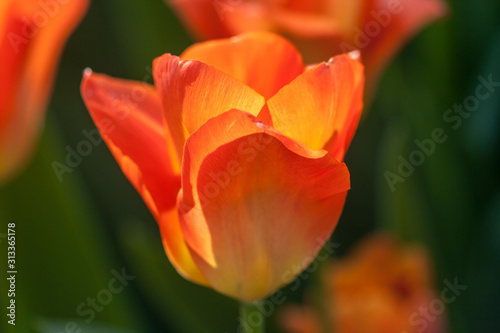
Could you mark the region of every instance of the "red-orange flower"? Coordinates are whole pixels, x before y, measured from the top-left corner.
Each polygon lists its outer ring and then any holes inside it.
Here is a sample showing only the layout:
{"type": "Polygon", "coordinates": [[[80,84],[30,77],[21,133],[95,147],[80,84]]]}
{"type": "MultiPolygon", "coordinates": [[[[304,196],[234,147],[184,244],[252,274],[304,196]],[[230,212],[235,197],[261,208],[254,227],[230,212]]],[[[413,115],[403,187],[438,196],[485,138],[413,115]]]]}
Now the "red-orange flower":
{"type": "Polygon", "coordinates": [[[305,257],[314,256],[336,226],[350,185],[348,171],[342,160],[356,128],[362,108],[363,70],[358,60],[345,54],[306,69],[300,55],[290,43],[278,35],[267,33],[250,33],[230,39],[218,40],[197,44],[187,49],[180,57],[166,54],[154,60],[155,88],[143,83],[115,79],[87,71],[82,82],[82,95],[89,110],[104,139],[125,174],[143,197],[159,224],[167,255],[180,274],[193,281],[210,286],[221,293],[246,301],[264,297],[293,278],[289,272],[293,265],[302,263],[305,257]]]}
{"type": "Polygon", "coordinates": [[[49,1],[27,0],[2,0],[0,4],[0,62],[2,66],[2,74],[0,78],[0,182],[10,177],[26,163],[34,147],[35,142],[42,126],[45,111],[50,95],[57,65],[62,49],[67,39],[85,13],[88,6],[88,0],[77,0],[65,1],[53,0],[49,1]]]}
{"type": "Polygon", "coordinates": [[[407,40],[425,25],[444,15],[448,7],[440,0],[296,0],[167,0],[193,34],[200,39],[206,39],[227,37],[249,31],[262,30],[280,32],[292,39],[306,57],[307,62],[316,62],[332,55],[346,52],[346,50],[359,49],[366,68],[367,85],[369,91],[385,66],[407,40]]]}
{"type": "Polygon", "coordinates": [[[317,333],[329,331],[340,333],[444,333],[444,302],[440,300],[438,294],[434,291],[432,271],[428,254],[423,248],[412,246],[403,246],[387,235],[376,235],[366,240],[349,256],[328,266],[322,275],[325,291],[323,303],[325,308],[323,319],[313,308],[306,306],[302,307],[292,306],[285,308],[281,315],[281,323],[287,333],[317,333]]]}

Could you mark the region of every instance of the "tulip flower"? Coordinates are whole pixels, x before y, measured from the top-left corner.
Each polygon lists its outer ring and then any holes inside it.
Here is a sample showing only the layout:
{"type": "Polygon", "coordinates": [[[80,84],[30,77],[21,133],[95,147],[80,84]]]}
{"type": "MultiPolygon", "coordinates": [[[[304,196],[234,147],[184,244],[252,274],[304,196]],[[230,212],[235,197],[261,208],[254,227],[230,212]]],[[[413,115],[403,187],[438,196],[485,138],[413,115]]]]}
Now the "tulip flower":
{"type": "Polygon", "coordinates": [[[262,30],[280,32],[292,40],[304,54],[308,62],[318,62],[330,56],[359,48],[366,69],[367,89],[372,91],[381,72],[407,40],[409,39],[427,24],[441,17],[446,13],[447,7],[441,0],[368,0],[347,1],[343,0],[290,0],[286,1],[268,0],[167,0],[183,22],[196,38],[201,39],[223,38],[249,31],[262,30]]]}
{"type": "Polygon", "coordinates": [[[178,272],[189,280],[211,287],[221,293],[243,301],[259,300],[290,281],[301,272],[290,273],[294,265],[306,263],[314,257],[336,226],[350,185],[348,170],[342,161],[356,128],[362,110],[363,68],[355,54],[337,56],[327,61],[306,68],[300,55],[290,42],[275,34],[255,32],[228,39],[216,40],[193,45],[179,57],[167,54],[155,59],[153,68],[155,87],[143,83],[113,78],[87,70],[84,75],[81,91],[87,107],[104,140],[125,174],[140,194],[158,222],[167,255],[178,272]]]}
{"type": "MultiPolygon", "coordinates": [[[[434,290],[433,277],[429,256],[423,247],[401,245],[393,238],[387,235],[374,235],[362,242],[352,254],[327,266],[322,275],[322,279],[325,292],[321,304],[325,308],[321,316],[312,306],[287,306],[280,315],[280,320],[285,332],[296,333],[317,333],[329,331],[340,333],[402,333],[445,333],[445,319],[443,314],[445,303],[434,290]]],[[[455,295],[449,290],[450,295],[445,295],[446,299],[455,295]]]]}
{"type": "Polygon", "coordinates": [[[44,1],[26,0],[2,0],[0,7],[0,61],[2,65],[2,75],[0,79],[0,182],[10,178],[26,164],[33,151],[36,140],[42,127],[46,107],[49,100],[57,66],[64,44],[83,16],[88,6],[88,0],[73,0],[69,1],[51,0],[44,1]]]}

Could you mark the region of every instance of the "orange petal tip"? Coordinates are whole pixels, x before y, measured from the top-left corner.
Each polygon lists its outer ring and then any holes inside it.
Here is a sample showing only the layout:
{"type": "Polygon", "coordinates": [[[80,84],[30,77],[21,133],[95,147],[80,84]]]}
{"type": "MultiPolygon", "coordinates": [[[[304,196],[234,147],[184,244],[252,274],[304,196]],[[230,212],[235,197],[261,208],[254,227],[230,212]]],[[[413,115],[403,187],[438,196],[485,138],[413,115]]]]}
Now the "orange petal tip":
{"type": "Polygon", "coordinates": [[[354,50],[352,51],[347,53],[351,59],[356,60],[361,60],[361,52],[358,50],[354,50]]]}
{"type": "Polygon", "coordinates": [[[92,75],[93,74],[93,70],[89,67],[88,67],[84,69],[82,75],[83,73],[83,77],[86,78],[92,75]]]}

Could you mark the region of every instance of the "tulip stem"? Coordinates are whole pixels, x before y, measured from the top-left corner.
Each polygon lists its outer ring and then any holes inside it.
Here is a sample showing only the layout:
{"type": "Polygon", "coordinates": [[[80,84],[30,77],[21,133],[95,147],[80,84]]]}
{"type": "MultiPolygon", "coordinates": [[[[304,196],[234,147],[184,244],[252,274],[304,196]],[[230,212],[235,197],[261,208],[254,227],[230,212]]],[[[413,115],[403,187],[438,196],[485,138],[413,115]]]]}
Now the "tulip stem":
{"type": "Polygon", "coordinates": [[[249,303],[242,302],[240,305],[240,324],[242,333],[265,333],[265,320],[263,314],[260,309],[259,302],[255,302],[249,303]]]}

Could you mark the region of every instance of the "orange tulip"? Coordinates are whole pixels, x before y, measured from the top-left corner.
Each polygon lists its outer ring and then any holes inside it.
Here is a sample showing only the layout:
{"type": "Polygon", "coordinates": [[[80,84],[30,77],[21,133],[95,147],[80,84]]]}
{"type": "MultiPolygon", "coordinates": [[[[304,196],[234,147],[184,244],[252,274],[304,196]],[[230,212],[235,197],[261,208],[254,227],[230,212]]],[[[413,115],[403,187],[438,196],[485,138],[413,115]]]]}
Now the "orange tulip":
{"type": "Polygon", "coordinates": [[[301,0],[167,0],[196,38],[205,39],[228,37],[249,31],[263,30],[283,33],[293,41],[305,55],[308,62],[317,62],[333,55],[356,49],[360,50],[366,68],[367,88],[371,91],[383,69],[405,42],[425,25],[446,14],[447,6],[440,0],[301,0]]]}
{"type": "Polygon", "coordinates": [[[9,178],[25,164],[31,154],[42,126],[45,111],[50,95],[57,65],[64,44],[83,16],[88,6],[88,0],[2,0],[0,7],[0,62],[2,66],[2,74],[0,78],[0,182],[9,178]]]}
{"type": "Polygon", "coordinates": [[[323,320],[313,308],[306,306],[302,307],[290,306],[281,313],[281,323],[287,333],[317,333],[329,331],[340,333],[444,333],[443,303],[433,287],[429,255],[420,247],[403,246],[386,235],[376,235],[366,240],[357,248],[353,254],[327,267],[323,275],[323,283],[326,290],[323,302],[326,316],[323,320]],[[435,306],[440,301],[443,308],[435,306]],[[322,328],[327,324],[331,326],[327,329],[322,328]]]}
{"type": "Polygon", "coordinates": [[[350,184],[348,171],[342,160],[356,128],[362,108],[363,70],[359,61],[345,54],[311,67],[304,66],[300,55],[288,41],[277,35],[269,33],[249,33],[230,39],[210,41],[189,47],[180,57],[166,54],[154,60],[155,88],[143,83],[116,79],[87,71],[82,82],[82,95],[91,114],[104,139],[125,174],[142,196],[159,224],[167,255],[180,274],[195,282],[212,287],[219,292],[244,301],[261,299],[293,278],[289,272],[293,265],[304,261],[305,257],[314,256],[337,224],[350,184]]]}

